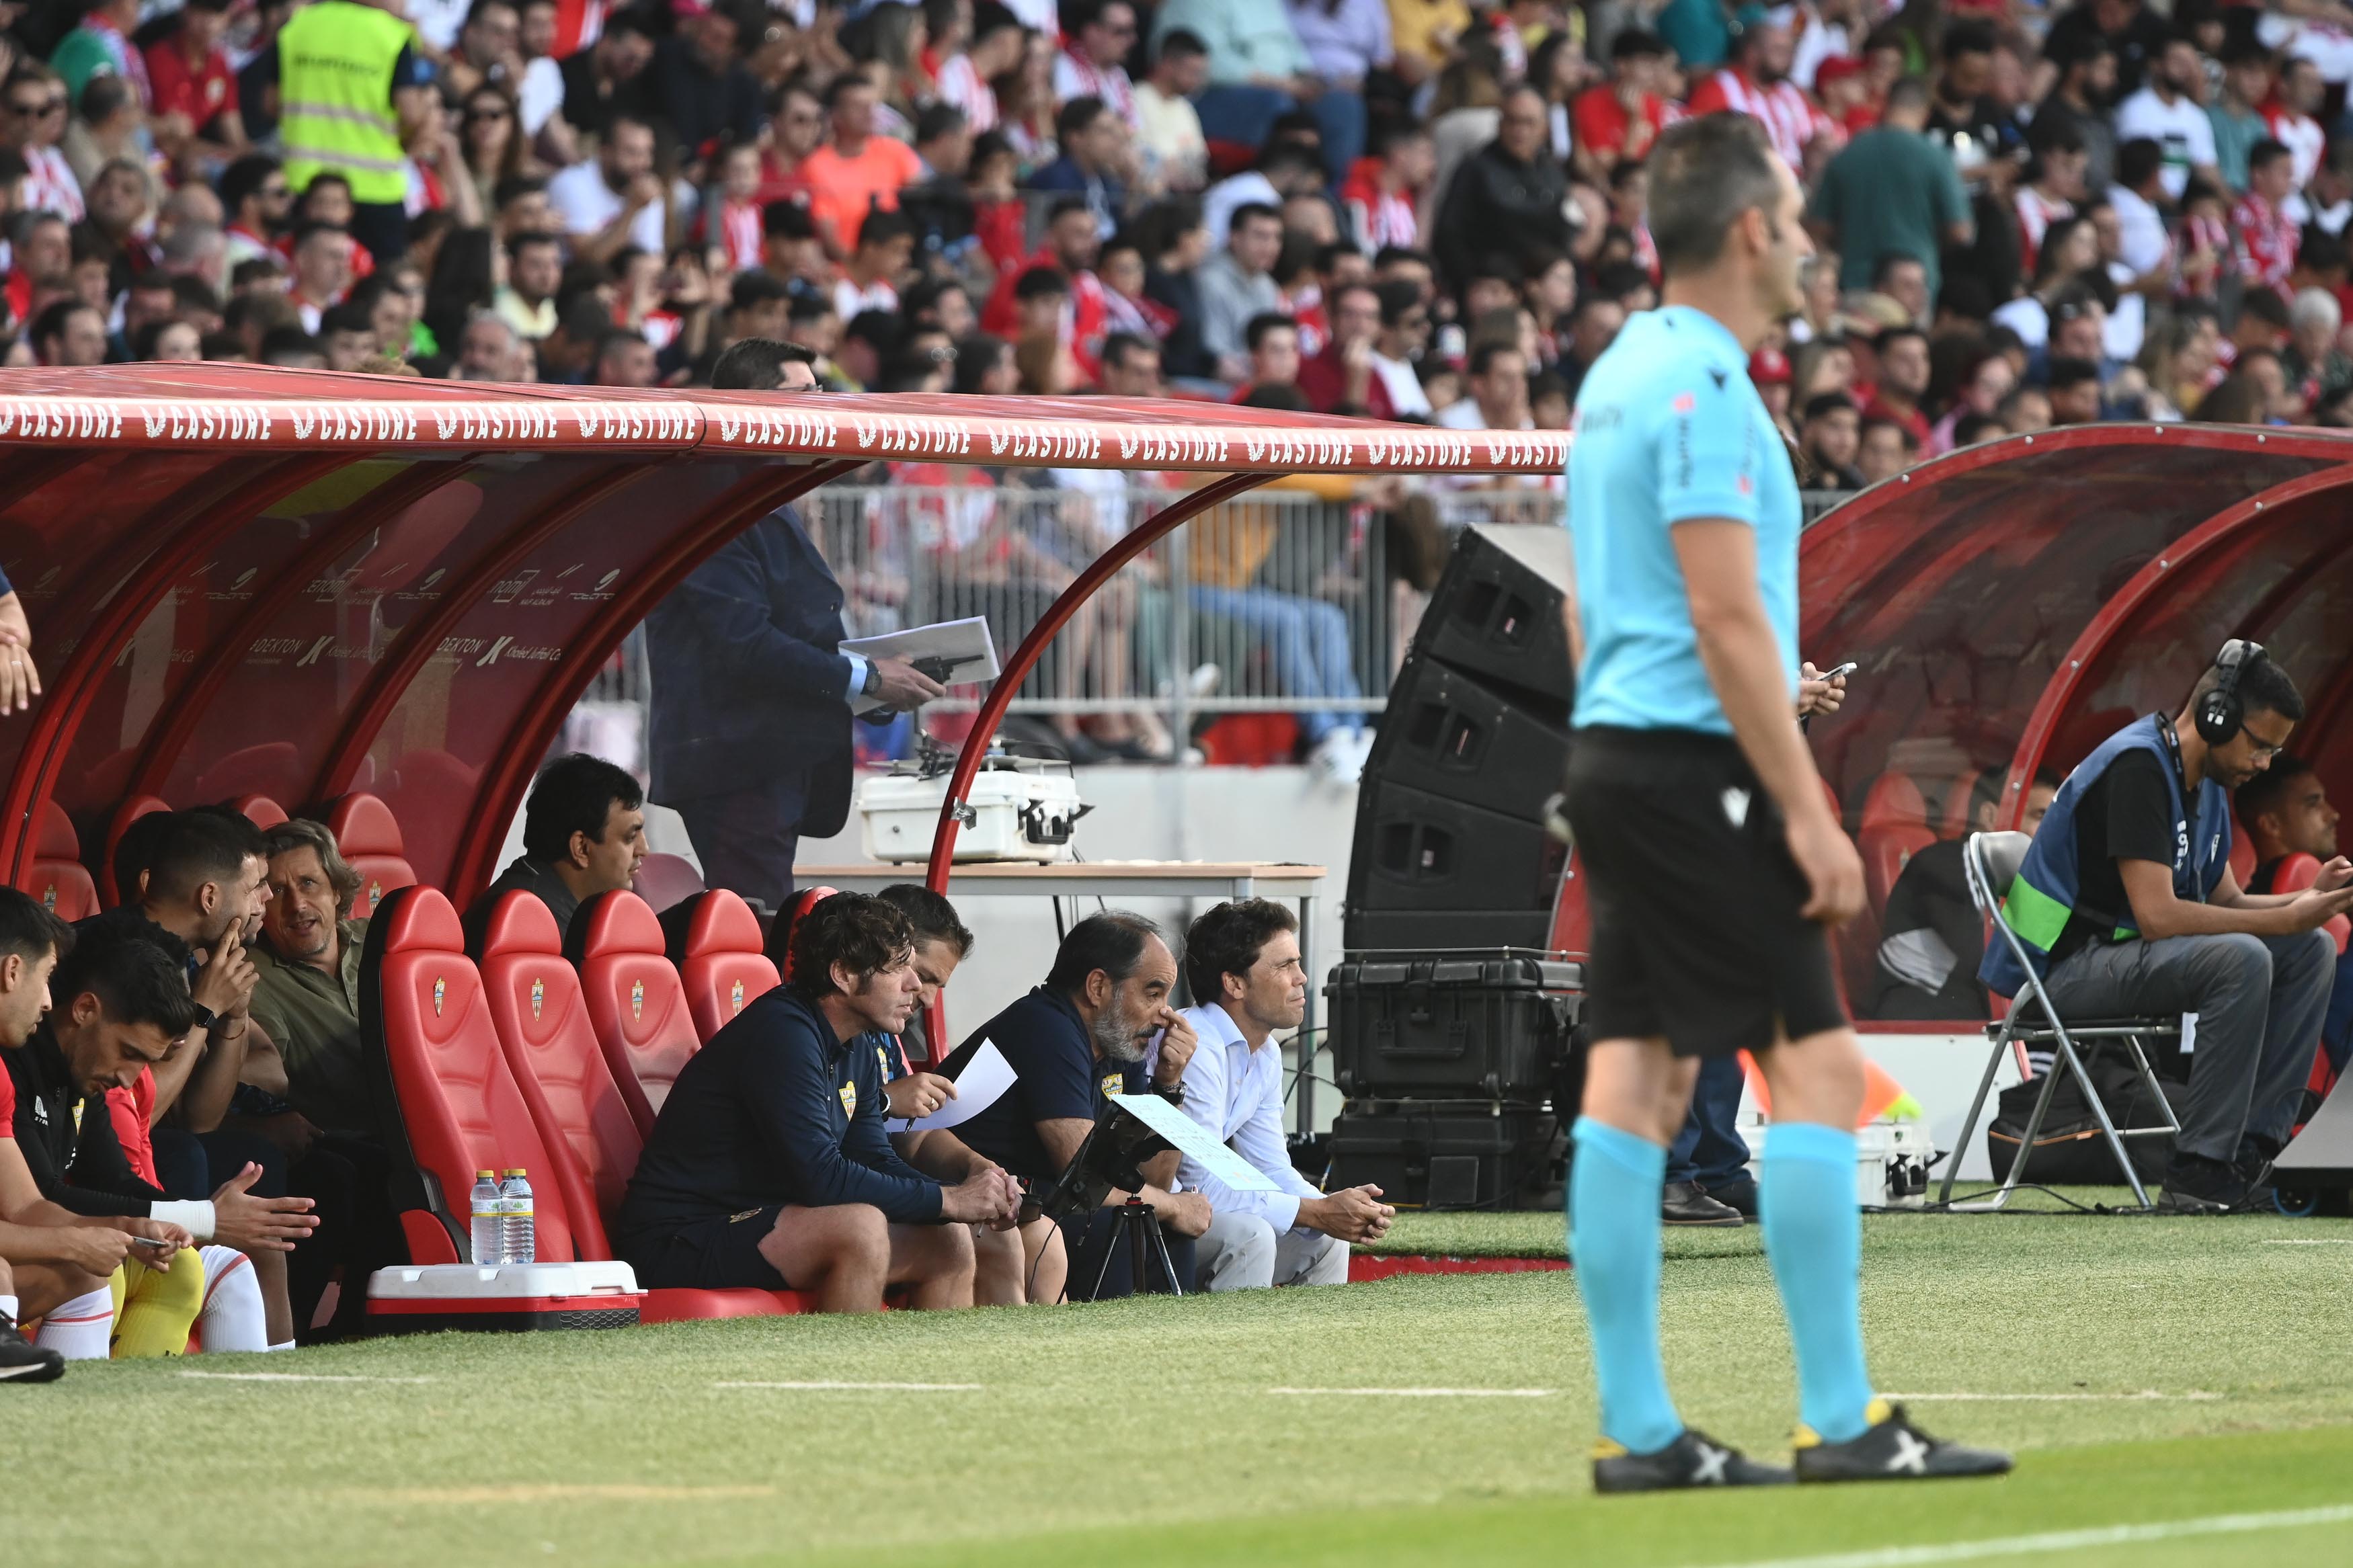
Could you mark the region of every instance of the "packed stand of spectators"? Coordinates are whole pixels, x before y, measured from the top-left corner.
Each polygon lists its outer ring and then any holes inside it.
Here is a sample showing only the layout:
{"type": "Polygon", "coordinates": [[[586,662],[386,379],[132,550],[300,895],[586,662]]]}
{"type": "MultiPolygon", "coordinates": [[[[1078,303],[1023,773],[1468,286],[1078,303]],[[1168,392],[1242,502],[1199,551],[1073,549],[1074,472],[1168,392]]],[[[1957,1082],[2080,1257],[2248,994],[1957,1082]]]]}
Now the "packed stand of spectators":
{"type": "MultiPolygon", "coordinates": [[[[2065,8],[1822,0],[1779,7],[1520,0],[675,0],[667,5],[575,0],[104,0],[0,9],[0,191],[6,192],[6,364],[205,359],[436,377],[630,387],[707,385],[723,351],[749,338],[807,344],[825,387],[898,393],[1166,395],[1458,427],[1568,428],[1583,370],[1658,293],[1642,159],[1661,128],[1686,113],[1753,113],[1806,182],[1815,240],[1801,310],[1751,366],[1815,490],[1852,490],[1953,447],[2104,417],[2353,425],[2347,222],[2353,214],[2353,141],[2340,117],[2353,61],[2328,0],[2258,6],[2084,0],[2065,8]]],[[[818,540],[842,567],[853,632],[980,613],[1017,637],[1162,480],[894,463],[860,538],[818,540]]],[[[1384,678],[1357,605],[1412,605],[1443,563],[1444,521],[1558,516],[1561,480],[1447,479],[1322,494],[1352,518],[1351,538],[1304,582],[1271,582],[1275,531],[1239,516],[1199,552],[1190,604],[1259,639],[1276,690],[1345,705],[1384,678]],[[1329,668],[1324,608],[1347,612],[1352,668],[1329,668]]],[[[1078,649],[1033,679],[1075,756],[1170,757],[1184,747],[1151,713],[1153,691],[1204,673],[1157,669],[1145,636],[1172,598],[1149,558],[1099,600],[1078,649]]],[[[1302,743],[1346,775],[1365,747],[1357,714],[1324,708],[1302,721],[1302,743]]]]}

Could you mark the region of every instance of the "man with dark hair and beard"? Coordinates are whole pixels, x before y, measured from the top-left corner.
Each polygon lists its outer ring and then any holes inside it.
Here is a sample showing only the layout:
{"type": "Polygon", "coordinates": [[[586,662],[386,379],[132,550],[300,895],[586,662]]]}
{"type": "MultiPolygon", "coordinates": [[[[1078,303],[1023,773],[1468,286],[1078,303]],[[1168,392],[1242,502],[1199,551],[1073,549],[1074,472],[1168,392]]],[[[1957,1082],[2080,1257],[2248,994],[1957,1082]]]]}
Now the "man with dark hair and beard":
{"type": "MultiPolygon", "coordinates": [[[[1108,910],[1078,922],[1064,938],[1045,982],[981,1026],[943,1066],[944,1076],[955,1079],[983,1043],[993,1041],[1013,1069],[1017,1079],[1004,1096],[957,1129],[965,1145],[1031,1184],[1033,1202],[1074,1160],[1111,1096],[1180,1086],[1197,1042],[1191,1025],[1169,1004],[1176,975],[1176,960],[1154,922],[1133,913],[1108,910]]],[[[1168,1244],[1178,1287],[1193,1286],[1194,1239],[1208,1229],[1212,1207],[1201,1192],[1174,1192],[1179,1156],[1172,1150],[1144,1164],[1141,1199],[1154,1208],[1168,1244]]],[[[1137,1288],[1125,1247],[1114,1249],[1103,1272],[1112,1238],[1111,1212],[1129,1195],[1114,1191],[1095,1215],[1063,1222],[1072,1300],[1090,1294],[1100,1273],[1103,1297],[1129,1295],[1137,1288]]],[[[1166,1281],[1147,1281],[1145,1289],[1166,1288],[1166,1281]]]]}
{"type": "Polygon", "coordinates": [[[1015,1185],[996,1164],[976,1163],[952,1186],[910,1169],[888,1142],[879,1047],[904,1027],[920,992],[913,935],[905,914],[877,898],[838,893],[801,918],[792,935],[793,980],[746,1007],[687,1063],[666,1099],[616,1220],[617,1249],[648,1288],[802,1289],[825,1311],[881,1311],[886,1285],[910,1286],[909,1305],[920,1309],[972,1306],[974,1251],[966,1223],[1010,1226],[1018,1200],[1015,1185]]]}

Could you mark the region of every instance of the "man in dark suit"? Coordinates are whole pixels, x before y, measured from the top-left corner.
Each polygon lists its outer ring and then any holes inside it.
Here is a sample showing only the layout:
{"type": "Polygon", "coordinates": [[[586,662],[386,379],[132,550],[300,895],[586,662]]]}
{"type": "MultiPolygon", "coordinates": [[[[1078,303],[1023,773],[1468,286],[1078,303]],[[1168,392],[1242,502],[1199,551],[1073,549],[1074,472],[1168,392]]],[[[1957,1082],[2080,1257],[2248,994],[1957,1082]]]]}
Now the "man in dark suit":
{"type": "MultiPolygon", "coordinates": [[[[715,552],[653,611],[646,623],[651,684],[651,797],[680,812],[708,883],[778,910],[793,889],[793,862],[800,836],[830,837],[844,826],[851,796],[850,703],[861,694],[878,699],[886,710],[912,710],[944,690],[905,661],[841,652],[843,592],[795,510],[785,506],[715,552]]],[[[713,367],[713,390],[815,392],[812,351],[775,340],[746,339],[726,349],[713,367]]]]}

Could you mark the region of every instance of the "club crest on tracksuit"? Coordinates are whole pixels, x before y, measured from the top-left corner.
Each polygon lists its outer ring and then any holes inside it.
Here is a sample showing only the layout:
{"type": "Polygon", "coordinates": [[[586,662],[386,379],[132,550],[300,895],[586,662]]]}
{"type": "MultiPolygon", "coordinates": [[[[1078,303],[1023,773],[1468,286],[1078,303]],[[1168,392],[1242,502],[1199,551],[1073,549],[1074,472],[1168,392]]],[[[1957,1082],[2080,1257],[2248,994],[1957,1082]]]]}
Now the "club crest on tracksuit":
{"type": "Polygon", "coordinates": [[[855,1079],[843,1083],[839,1091],[839,1096],[846,1115],[855,1117],[858,1097],[855,1079]]]}

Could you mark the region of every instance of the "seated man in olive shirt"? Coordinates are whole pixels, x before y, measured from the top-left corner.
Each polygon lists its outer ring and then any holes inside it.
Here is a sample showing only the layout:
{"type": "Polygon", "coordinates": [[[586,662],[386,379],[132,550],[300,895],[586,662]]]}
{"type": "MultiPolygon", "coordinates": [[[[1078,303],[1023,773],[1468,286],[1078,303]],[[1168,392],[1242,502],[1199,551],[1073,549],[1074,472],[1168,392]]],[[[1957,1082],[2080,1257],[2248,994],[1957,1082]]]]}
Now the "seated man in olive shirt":
{"type": "Polygon", "coordinates": [[[342,857],[330,830],[319,823],[296,818],[267,831],[269,867],[261,945],[251,952],[259,974],[250,1004],[253,1016],[278,1047],[285,1063],[289,1100],[307,1120],[323,1129],[372,1132],[375,1119],[361,1065],[358,1001],[360,961],[368,922],[348,918],[362,879],[342,857]]]}

